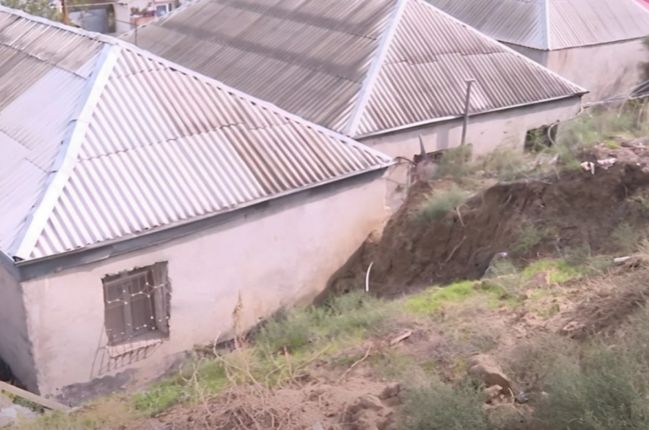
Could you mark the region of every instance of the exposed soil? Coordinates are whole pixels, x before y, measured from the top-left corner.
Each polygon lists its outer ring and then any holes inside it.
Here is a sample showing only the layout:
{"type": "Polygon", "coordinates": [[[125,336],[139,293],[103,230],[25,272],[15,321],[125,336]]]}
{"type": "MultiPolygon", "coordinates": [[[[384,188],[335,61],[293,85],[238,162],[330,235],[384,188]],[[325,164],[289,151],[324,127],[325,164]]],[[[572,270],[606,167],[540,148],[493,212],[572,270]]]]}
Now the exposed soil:
{"type": "Polygon", "coordinates": [[[436,283],[479,278],[484,274],[495,254],[506,251],[516,262],[562,251],[587,246],[592,253],[607,253],[617,251],[615,241],[611,240],[611,233],[622,221],[636,228],[647,225],[649,220],[640,203],[631,198],[649,184],[648,154],[644,148],[622,148],[614,150],[599,148],[583,158],[592,162],[613,156],[618,162],[607,169],[597,166],[594,174],[584,170],[561,173],[545,179],[498,184],[471,198],[456,212],[452,212],[442,222],[423,222],[413,218],[412,214],[419,204],[438,189],[435,183],[415,182],[405,205],[391,218],[378,243],[368,241],[331,283],[333,291],[345,291],[363,286],[368,267],[373,262],[370,277],[370,289],[376,294],[384,296],[397,296],[436,283]],[[523,225],[532,225],[549,233],[538,245],[517,253],[515,247],[523,225]]]}

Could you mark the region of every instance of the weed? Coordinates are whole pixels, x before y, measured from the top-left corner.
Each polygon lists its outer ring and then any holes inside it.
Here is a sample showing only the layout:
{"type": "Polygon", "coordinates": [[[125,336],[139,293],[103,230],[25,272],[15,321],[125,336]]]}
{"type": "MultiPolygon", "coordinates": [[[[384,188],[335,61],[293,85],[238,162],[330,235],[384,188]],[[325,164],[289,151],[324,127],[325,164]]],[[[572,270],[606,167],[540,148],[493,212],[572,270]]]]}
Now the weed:
{"type": "Polygon", "coordinates": [[[518,236],[516,242],[513,244],[512,251],[517,254],[522,255],[528,254],[545,240],[553,236],[556,236],[554,229],[547,227],[542,227],[537,224],[533,224],[532,222],[526,222],[521,225],[518,230],[518,236]]]}
{"type": "Polygon", "coordinates": [[[440,221],[450,212],[465,202],[468,197],[468,193],[455,185],[452,185],[449,189],[438,192],[431,196],[418,207],[414,214],[416,219],[423,222],[428,222],[432,221],[436,222],[440,221]]]}
{"type": "Polygon", "coordinates": [[[483,156],[476,160],[475,165],[481,170],[494,175],[499,179],[503,181],[509,181],[518,179],[529,176],[530,172],[530,167],[528,157],[518,148],[512,145],[501,145],[488,154],[483,156]]]}
{"type": "Polygon", "coordinates": [[[621,147],[619,143],[614,140],[609,140],[611,139],[604,141],[604,144],[607,148],[612,149],[618,149],[621,147]]]}
{"type": "Polygon", "coordinates": [[[611,237],[618,249],[623,252],[632,252],[636,250],[641,239],[639,232],[626,222],[624,222],[617,225],[611,233],[611,237]]]}
{"type": "Polygon", "coordinates": [[[482,393],[474,388],[470,383],[466,382],[455,388],[444,384],[439,381],[433,380],[425,385],[408,391],[405,396],[405,400],[401,416],[401,424],[399,428],[410,430],[485,430],[492,428],[482,407],[484,400],[482,393]]]}
{"type": "Polygon", "coordinates": [[[473,281],[464,281],[448,285],[445,287],[432,287],[422,292],[408,298],[405,303],[405,309],[410,312],[417,315],[426,315],[432,313],[438,309],[449,303],[460,303],[476,293],[473,281]]]}
{"type": "Polygon", "coordinates": [[[413,357],[392,351],[388,351],[375,355],[370,358],[370,363],[375,370],[384,378],[391,380],[400,380],[406,378],[411,378],[420,370],[416,364],[413,357]]]}
{"type": "Polygon", "coordinates": [[[434,176],[436,179],[447,178],[451,178],[457,180],[461,180],[472,172],[470,163],[472,150],[471,144],[445,150],[438,161],[434,176]]]}

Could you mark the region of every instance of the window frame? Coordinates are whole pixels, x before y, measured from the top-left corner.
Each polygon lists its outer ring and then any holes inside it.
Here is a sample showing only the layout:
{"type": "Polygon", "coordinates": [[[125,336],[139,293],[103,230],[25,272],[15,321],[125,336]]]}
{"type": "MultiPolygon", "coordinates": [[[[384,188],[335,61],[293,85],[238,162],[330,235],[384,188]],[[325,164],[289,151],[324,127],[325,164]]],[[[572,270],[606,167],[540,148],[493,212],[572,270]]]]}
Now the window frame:
{"type": "Polygon", "coordinates": [[[146,337],[160,339],[169,338],[169,318],[170,286],[167,271],[167,262],[160,262],[149,266],[136,268],[113,275],[108,275],[102,278],[102,285],[104,297],[104,326],[108,340],[108,346],[117,346],[136,342],[146,337]],[[139,310],[148,303],[148,309],[141,314],[135,314],[139,311],[133,307],[137,301],[139,310]],[[142,320],[146,321],[151,320],[150,324],[146,323],[141,326],[135,326],[135,320],[142,320]],[[147,296],[145,298],[137,297],[141,295],[147,296]]]}

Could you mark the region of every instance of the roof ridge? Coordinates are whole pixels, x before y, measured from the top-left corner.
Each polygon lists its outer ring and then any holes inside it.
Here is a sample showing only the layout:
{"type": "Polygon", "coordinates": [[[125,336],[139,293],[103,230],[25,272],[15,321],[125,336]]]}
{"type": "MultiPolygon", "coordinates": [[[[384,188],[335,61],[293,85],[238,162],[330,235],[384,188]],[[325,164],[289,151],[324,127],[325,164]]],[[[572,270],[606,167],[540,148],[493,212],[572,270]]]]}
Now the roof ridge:
{"type": "Polygon", "coordinates": [[[373,88],[382,67],[395,33],[401,20],[406,5],[409,0],[396,0],[394,10],[387,26],[384,30],[370,67],[360,91],[356,106],[352,109],[347,126],[343,130],[344,134],[350,136],[354,136],[357,131],[359,122],[366,107],[373,88]]]}
{"type": "Polygon", "coordinates": [[[544,17],[543,34],[545,46],[543,48],[548,51],[551,50],[551,45],[552,45],[551,41],[550,26],[550,11],[549,13],[550,6],[549,4],[550,0],[542,0],[543,13],[544,17]]]}
{"type": "MultiPolygon", "coordinates": [[[[568,83],[582,91],[580,94],[585,94],[590,91],[585,88],[580,86],[557,73],[545,67],[508,46],[505,44],[485,34],[468,24],[458,19],[441,9],[436,7],[425,0],[413,0],[425,5],[430,8],[435,12],[442,14],[450,20],[483,38],[489,40],[500,47],[503,51],[508,52],[514,55],[537,68],[541,69],[546,73],[550,74],[563,81],[568,83]]],[[[541,102],[540,100],[535,103],[541,102]]]]}
{"type": "Polygon", "coordinates": [[[95,66],[93,72],[84,89],[83,101],[80,105],[79,110],[72,116],[66,137],[62,143],[57,157],[50,169],[44,191],[28,215],[20,233],[9,248],[9,254],[24,259],[28,258],[48,220],[51,212],[65,187],[72,172],[78,161],[77,156],[82,146],[89,123],[95,108],[119,57],[121,50],[119,46],[107,44],[102,50],[95,66]]]}

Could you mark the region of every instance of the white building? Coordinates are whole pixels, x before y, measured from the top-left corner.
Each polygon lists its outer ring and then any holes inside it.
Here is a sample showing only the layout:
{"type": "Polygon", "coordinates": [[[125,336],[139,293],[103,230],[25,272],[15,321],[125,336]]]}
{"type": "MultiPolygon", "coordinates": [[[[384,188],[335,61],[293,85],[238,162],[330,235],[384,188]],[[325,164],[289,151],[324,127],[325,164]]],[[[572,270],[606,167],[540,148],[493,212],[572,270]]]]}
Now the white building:
{"type": "Polygon", "coordinates": [[[630,93],[636,85],[648,78],[645,74],[644,64],[649,62],[649,49],[644,46],[643,39],[649,35],[649,12],[635,0],[429,0],[432,4],[484,33],[500,41],[590,91],[585,100],[596,101],[619,95],[630,93]]]}
{"type": "Polygon", "coordinates": [[[0,356],[28,389],[75,403],[95,394],[115,390],[146,375],[157,376],[195,345],[231,338],[234,328],[233,310],[239,307],[238,328],[245,330],[284,306],[310,300],[324,289],[329,278],[384,220],[385,185],[382,175],[392,159],[348,138],[308,122],[271,105],[116,39],[75,29],[0,7],[0,120],[0,330],[0,356]]]}

